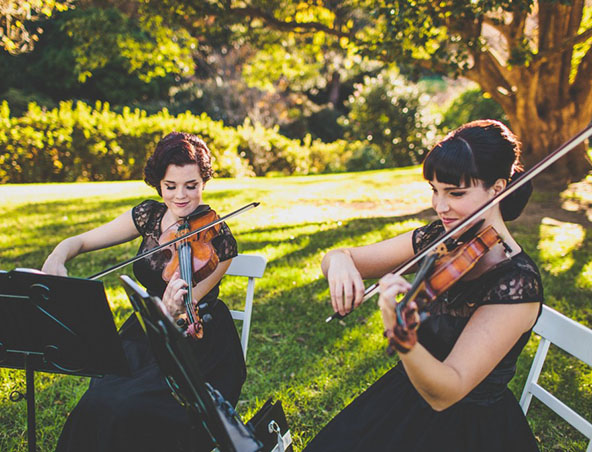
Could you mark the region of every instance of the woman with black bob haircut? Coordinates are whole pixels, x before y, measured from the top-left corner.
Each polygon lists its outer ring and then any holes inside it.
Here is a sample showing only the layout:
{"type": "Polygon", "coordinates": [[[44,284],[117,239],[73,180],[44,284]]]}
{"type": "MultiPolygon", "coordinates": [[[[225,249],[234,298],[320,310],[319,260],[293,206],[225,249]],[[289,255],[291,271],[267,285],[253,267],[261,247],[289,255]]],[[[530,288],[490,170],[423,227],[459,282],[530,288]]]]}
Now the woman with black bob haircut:
{"type": "Polygon", "coordinates": [[[538,446],[518,403],[507,386],[515,372],[517,358],[530,337],[532,328],[540,314],[543,298],[542,282],[536,265],[512,236],[504,222],[519,217],[533,189],[528,185],[482,214],[482,229],[492,226],[504,243],[492,247],[465,276],[427,306],[427,317],[419,316],[414,300],[408,304],[407,325],[420,324],[416,328],[398,324],[395,312],[396,298],[410,289],[410,283],[390,272],[458,224],[499,193],[522,173],[519,142],[510,130],[499,121],[483,120],[469,123],[451,133],[431,150],[423,163],[423,175],[433,191],[432,204],[439,220],[398,236],[370,245],[332,250],[323,257],[322,270],[328,281],[334,311],[344,314],[362,302],[365,278],[379,278],[379,300],[385,336],[398,353],[399,362],[325,426],[306,448],[304,452],[365,452],[369,450],[417,452],[530,452],[538,450],[538,446]]]}
{"type": "MultiPolygon", "coordinates": [[[[124,351],[131,369],[131,377],[112,375],[92,379],[89,388],[68,417],[58,442],[57,451],[114,452],[210,451],[213,447],[205,431],[191,422],[187,412],[174,398],[154,357],[136,316],[132,315],[120,329],[124,351]],[[196,436],[204,441],[195,441],[196,436]]],[[[65,263],[79,254],[111,246],[142,237],[138,254],[156,247],[163,232],[170,228],[176,228],[179,220],[188,216],[195,218],[212,211],[202,198],[204,187],[212,176],[211,154],[204,141],[189,133],[171,132],[160,141],[145,166],[145,182],[157,190],[163,202],[148,198],[110,222],[82,234],[65,239],[57,245],[44,264],[43,272],[67,276],[65,263]]],[[[219,234],[210,241],[220,261],[213,273],[197,283],[191,290],[194,303],[208,303],[212,320],[204,325],[203,338],[194,340],[204,378],[235,406],[247,374],[239,338],[228,308],[218,297],[220,280],[237,253],[237,244],[227,225],[222,222],[219,234]]],[[[169,259],[161,250],[134,263],[133,269],[136,279],[145,286],[148,292],[161,298],[172,317],[177,321],[185,311],[183,297],[189,289],[178,273],[167,284],[161,274],[169,259]]]]}
{"type": "MultiPolygon", "coordinates": [[[[432,180],[435,176],[439,181],[459,186],[461,182],[468,185],[480,180],[488,189],[499,179],[507,180],[506,184],[516,181],[524,171],[520,161],[521,151],[521,146],[516,136],[502,122],[491,120],[479,120],[464,125],[452,132],[429,152],[423,163],[423,175],[426,180],[432,180]]],[[[500,203],[502,217],[504,221],[512,221],[519,217],[527,203],[532,192],[532,184],[527,182],[500,203]]]]}

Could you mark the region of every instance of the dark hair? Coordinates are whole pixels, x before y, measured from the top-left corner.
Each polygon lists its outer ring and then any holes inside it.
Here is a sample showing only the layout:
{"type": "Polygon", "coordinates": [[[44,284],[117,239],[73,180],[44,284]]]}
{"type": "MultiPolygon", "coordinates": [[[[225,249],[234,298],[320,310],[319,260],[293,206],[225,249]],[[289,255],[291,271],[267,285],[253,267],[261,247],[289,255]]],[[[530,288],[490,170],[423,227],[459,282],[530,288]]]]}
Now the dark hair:
{"type": "MultiPolygon", "coordinates": [[[[517,180],[524,171],[520,161],[521,149],[519,141],[509,128],[499,121],[486,119],[471,122],[464,125],[450,133],[427,154],[423,164],[423,175],[426,180],[436,179],[441,182],[461,186],[461,181],[470,186],[474,180],[482,180],[486,188],[490,187],[499,179],[505,179],[509,183],[517,180]]],[[[500,202],[500,210],[504,220],[509,221],[518,218],[525,206],[532,192],[532,185],[529,181],[512,194],[500,202]]]]}
{"type": "Polygon", "coordinates": [[[197,164],[202,178],[204,182],[208,181],[212,176],[212,170],[211,153],[204,141],[195,135],[182,132],[171,132],[161,139],[152,155],[147,162],[144,171],[144,179],[147,184],[155,188],[161,196],[160,183],[164,176],[169,165],[183,166],[189,164],[197,164]]]}

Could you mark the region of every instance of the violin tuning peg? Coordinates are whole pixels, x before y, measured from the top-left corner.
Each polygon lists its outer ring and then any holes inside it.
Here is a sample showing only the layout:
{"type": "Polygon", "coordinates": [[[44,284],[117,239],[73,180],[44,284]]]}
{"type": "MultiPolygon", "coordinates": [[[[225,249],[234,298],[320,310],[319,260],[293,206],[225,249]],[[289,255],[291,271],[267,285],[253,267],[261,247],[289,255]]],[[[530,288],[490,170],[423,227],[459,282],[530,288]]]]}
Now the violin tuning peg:
{"type": "Polygon", "coordinates": [[[504,252],[506,256],[506,258],[510,258],[512,253],[512,249],[506,242],[502,240],[501,243],[504,249],[504,252]]]}

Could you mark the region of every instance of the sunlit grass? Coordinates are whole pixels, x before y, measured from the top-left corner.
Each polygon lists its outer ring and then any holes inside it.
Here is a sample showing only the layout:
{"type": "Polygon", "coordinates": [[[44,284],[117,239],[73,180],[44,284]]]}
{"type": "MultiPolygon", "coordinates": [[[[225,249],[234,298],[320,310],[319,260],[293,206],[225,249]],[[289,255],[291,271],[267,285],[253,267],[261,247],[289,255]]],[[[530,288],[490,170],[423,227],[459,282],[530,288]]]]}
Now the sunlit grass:
{"type": "MultiPolygon", "coordinates": [[[[328,288],[318,265],[326,251],[336,247],[368,244],[405,232],[435,219],[429,207],[431,193],[418,168],[286,178],[219,179],[208,182],[204,196],[221,216],[251,201],[261,201],[260,206],[228,222],[238,241],[240,252],[266,256],[269,262],[263,279],[257,280],[247,362],[248,375],[237,410],[246,420],[271,396],[282,400],[291,427],[297,452],[339,411],[391,367],[397,359],[385,357],[380,316],[372,299],[343,321],[324,324],[324,319],[331,313],[328,288]]],[[[46,256],[60,240],[105,223],[148,197],[158,198],[155,191],[140,181],[126,182],[69,184],[9,185],[0,187],[0,269],[7,270],[17,267],[41,267],[46,256]]],[[[590,222],[547,221],[537,217],[509,224],[519,242],[541,268],[547,304],[587,326],[592,326],[592,251],[590,222]]],[[[41,373],[36,374],[38,439],[39,450],[53,450],[65,418],[87,387],[88,378],[41,373]]],[[[591,370],[553,349],[540,381],[592,419],[591,370]]],[[[6,398],[13,389],[24,390],[24,371],[0,368],[0,450],[26,452],[26,408],[24,402],[11,403],[6,398]]],[[[582,436],[534,403],[528,417],[544,452],[584,449],[582,436]]],[[[139,245],[137,241],[79,256],[67,265],[71,276],[86,277],[134,255],[139,245]]],[[[128,267],[104,278],[105,289],[117,325],[121,325],[132,310],[117,277],[121,273],[132,274],[128,267]]],[[[220,296],[232,309],[242,306],[246,285],[244,278],[225,277],[220,296]]],[[[538,339],[533,338],[519,359],[517,375],[509,386],[519,398],[538,339]]],[[[538,192],[533,201],[544,205],[558,194],[538,192]]]]}
{"type": "Polygon", "coordinates": [[[576,283],[577,287],[584,289],[592,289],[592,260],[584,265],[581,271],[576,279],[576,283]]]}
{"type": "Polygon", "coordinates": [[[585,237],[585,232],[582,226],[578,224],[562,222],[548,218],[544,218],[540,227],[540,239],[538,247],[540,251],[540,255],[544,263],[543,268],[550,273],[555,275],[571,268],[574,264],[573,251],[579,248],[585,237]]]}

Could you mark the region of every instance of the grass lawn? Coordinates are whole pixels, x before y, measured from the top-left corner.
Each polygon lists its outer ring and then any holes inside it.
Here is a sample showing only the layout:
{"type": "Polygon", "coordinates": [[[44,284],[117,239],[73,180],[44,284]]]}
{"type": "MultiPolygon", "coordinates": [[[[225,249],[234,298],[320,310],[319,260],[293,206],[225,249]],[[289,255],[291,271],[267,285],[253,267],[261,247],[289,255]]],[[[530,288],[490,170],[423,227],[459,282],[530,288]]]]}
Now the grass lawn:
{"type": "MultiPolygon", "coordinates": [[[[301,177],[212,180],[205,189],[204,198],[222,215],[252,201],[261,201],[261,206],[229,221],[242,253],[262,254],[269,260],[266,275],[257,282],[247,365],[249,374],[237,409],[246,421],[270,395],[283,401],[298,452],[341,409],[397,362],[385,355],[380,317],[373,299],[344,320],[326,325],[323,320],[331,313],[327,285],[320,271],[321,256],[331,248],[367,244],[413,229],[435,218],[430,208],[430,190],[417,167],[394,170],[301,177]]],[[[40,268],[46,256],[60,240],[102,224],[156,193],[139,181],[106,183],[8,185],[0,187],[0,270],[22,267],[40,268]]],[[[592,249],[591,180],[563,193],[536,193],[522,218],[510,225],[518,240],[542,270],[547,305],[592,328],[592,249]]],[[[36,375],[37,437],[39,451],[53,451],[65,418],[87,387],[88,378],[40,373],[36,375]]],[[[573,408],[592,420],[592,370],[553,349],[541,379],[546,388],[571,404],[573,408]]],[[[25,388],[24,371],[0,369],[0,451],[26,451],[26,402],[9,402],[10,391],[25,388]]],[[[585,438],[534,400],[528,418],[543,451],[585,451],[585,438]]],[[[67,265],[71,276],[85,277],[136,254],[138,241],[77,257],[67,265]]],[[[132,310],[118,281],[118,274],[133,274],[129,266],[103,279],[117,326],[121,324],[132,310]]],[[[517,374],[510,386],[518,398],[538,342],[532,337],[518,363],[517,374]]],[[[222,284],[221,297],[233,308],[244,296],[245,284],[229,277],[222,284]]]]}

